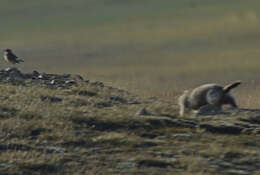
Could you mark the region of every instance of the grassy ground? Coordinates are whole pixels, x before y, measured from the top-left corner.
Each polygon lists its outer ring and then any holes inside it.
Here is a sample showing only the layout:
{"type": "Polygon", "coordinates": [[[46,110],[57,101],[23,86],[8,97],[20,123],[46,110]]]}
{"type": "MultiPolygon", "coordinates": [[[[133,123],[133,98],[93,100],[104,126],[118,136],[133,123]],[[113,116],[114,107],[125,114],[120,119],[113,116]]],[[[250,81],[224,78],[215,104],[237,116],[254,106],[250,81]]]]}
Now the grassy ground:
{"type": "MultiPolygon", "coordinates": [[[[48,89],[36,86],[16,86],[8,84],[1,84],[0,107],[0,174],[27,174],[163,174],[223,174],[227,175],[240,174],[259,174],[260,161],[259,156],[259,111],[255,113],[251,111],[237,114],[229,113],[215,116],[195,118],[191,116],[179,119],[176,98],[185,88],[189,89],[206,82],[215,82],[225,84],[238,79],[243,81],[243,85],[234,91],[240,106],[244,108],[259,108],[259,50],[259,0],[231,0],[227,1],[193,0],[123,0],[78,0],[74,1],[64,0],[47,0],[40,2],[29,0],[25,2],[18,0],[1,0],[0,19],[2,24],[0,28],[1,48],[13,48],[16,54],[27,61],[19,66],[21,70],[30,72],[34,70],[51,73],[79,73],[88,79],[103,81],[108,85],[122,88],[141,95],[141,97],[136,97],[124,91],[112,88],[89,85],[62,90],[48,89]],[[148,116],[140,116],[135,113],[145,106],[152,114],[148,116]],[[43,100],[43,96],[58,97],[62,101],[54,102],[43,100]],[[98,94],[90,98],[84,91],[94,92],[98,94]],[[135,97],[141,104],[129,104],[135,97]],[[149,96],[158,96],[162,100],[157,100],[149,96]],[[222,133],[223,125],[228,128],[222,133]]],[[[8,65],[2,61],[1,69],[8,65]]]]}
{"type": "MultiPolygon", "coordinates": [[[[256,96],[254,89],[258,88],[259,56],[259,1],[255,0],[246,1],[240,0],[221,1],[197,0],[165,0],[161,1],[151,0],[136,1],[104,0],[97,1],[91,0],[63,1],[59,0],[53,1],[47,0],[41,3],[30,0],[25,3],[15,0],[11,2],[3,1],[0,8],[0,19],[5,25],[1,26],[0,31],[1,47],[7,47],[14,48],[17,54],[24,58],[27,62],[20,67],[26,71],[37,70],[49,72],[66,72],[79,73],[91,79],[101,80],[130,90],[140,94],[151,95],[179,94],[185,88],[191,88],[206,82],[216,82],[225,84],[238,79],[243,80],[244,84],[243,89],[238,89],[242,99],[246,100],[256,96]],[[250,90],[251,94],[243,93],[250,90]]],[[[257,100],[253,98],[251,102],[253,107],[260,105],[253,103],[257,100]]],[[[3,63],[3,67],[7,66],[3,63]]]]}
{"type": "Polygon", "coordinates": [[[105,87],[90,83],[67,89],[51,89],[29,84],[19,85],[1,84],[0,107],[0,174],[11,175],[17,174],[21,175],[54,174],[95,174],[100,175],[111,174],[138,174],[142,175],[151,174],[195,174],[229,175],[238,174],[258,174],[260,165],[259,150],[259,111],[255,113],[251,111],[236,113],[231,112],[214,116],[203,116],[197,117],[187,116],[182,118],[178,116],[178,109],[175,103],[158,100],[151,98],[141,98],[119,89],[105,86],[105,87]],[[145,107],[150,115],[136,115],[137,111],[145,107]],[[49,100],[58,98],[60,100],[49,100]]]}

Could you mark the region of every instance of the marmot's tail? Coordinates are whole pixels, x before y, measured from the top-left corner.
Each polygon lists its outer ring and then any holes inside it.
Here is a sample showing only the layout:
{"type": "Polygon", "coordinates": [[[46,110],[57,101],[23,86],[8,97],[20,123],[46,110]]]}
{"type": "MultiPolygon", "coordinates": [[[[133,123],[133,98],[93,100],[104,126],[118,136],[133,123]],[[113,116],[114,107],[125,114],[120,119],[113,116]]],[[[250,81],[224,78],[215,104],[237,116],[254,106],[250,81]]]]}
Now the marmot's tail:
{"type": "Polygon", "coordinates": [[[237,81],[235,82],[225,86],[223,89],[224,93],[229,93],[230,90],[240,85],[241,83],[241,81],[237,81]]]}

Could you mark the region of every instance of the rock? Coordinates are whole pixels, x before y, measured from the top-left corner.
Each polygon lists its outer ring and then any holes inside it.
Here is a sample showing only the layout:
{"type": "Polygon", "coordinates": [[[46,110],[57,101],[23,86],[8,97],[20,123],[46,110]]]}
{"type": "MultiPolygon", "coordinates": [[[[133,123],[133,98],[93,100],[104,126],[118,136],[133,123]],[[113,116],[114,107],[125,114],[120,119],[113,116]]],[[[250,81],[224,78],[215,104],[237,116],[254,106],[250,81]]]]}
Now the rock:
{"type": "Polygon", "coordinates": [[[84,90],[82,90],[78,92],[78,95],[87,96],[91,96],[89,97],[95,96],[98,94],[95,92],[84,90]]]}
{"type": "Polygon", "coordinates": [[[250,116],[246,118],[240,118],[241,121],[250,122],[248,123],[256,124],[260,124],[260,116],[256,115],[258,116],[250,116]]]}
{"type": "Polygon", "coordinates": [[[100,108],[111,107],[114,105],[110,102],[106,101],[99,101],[101,102],[94,103],[94,107],[100,108]]]}
{"type": "Polygon", "coordinates": [[[241,157],[243,157],[243,155],[239,153],[230,151],[231,152],[227,152],[225,153],[223,158],[227,160],[238,159],[241,157]]]}
{"type": "Polygon", "coordinates": [[[62,99],[58,97],[50,96],[42,96],[40,97],[42,101],[47,102],[54,103],[63,101],[62,100],[62,99]]]}
{"type": "Polygon", "coordinates": [[[38,75],[39,80],[40,79],[43,79],[45,77],[43,76],[45,75],[42,74],[38,75]]]}
{"type": "Polygon", "coordinates": [[[33,78],[34,77],[38,77],[40,74],[40,73],[34,70],[32,73],[33,78]]]}
{"type": "Polygon", "coordinates": [[[222,124],[218,125],[219,124],[215,124],[203,123],[205,124],[200,124],[199,127],[205,129],[205,130],[213,133],[226,134],[240,134],[242,132],[243,128],[239,126],[237,126],[230,124],[225,124],[227,125],[222,124]]]}
{"type": "Polygon", "coordinates": [[[128,104],[141,104],[141,102],[136,99],[130,99],[129,101],[128,99],[128,104]]]}
{"type": "Polygon", "coordinates": [[[197,123],[190,121],[183,120],[177,119],[173,119],[168,117],[154,116],[145,116],[143,115],[139,117],[143,120],[142,123],[144,124],[140,125],[144,128],[148,128],[152,129],[164,127],[176,127],[191,128],[195,128],[197,125],[197,123]]]}
{"type": "Polygon", "coordinates": [[[172,137],[175,138],[181,138],[190,139],[191,137],[191,135],[184,133],[176,133],[178,134],[173,134],[172,137]]]}
{"type": "Polygon", "coordinates": [[[72,85],[77,84],[75,80],[68,80],[64,82],[67,84],[68,84],[72,85]]]}
{"type": "MultiPolygon", "coordinates": [[[[70,78],[71,76],[71,74],[63,74],[62,77],[66,79],[70,78]]],[[[81,78],[82,78],[82,77],[81,76],[81,78]]]]}
{"type": "MultiPolygon", "coordinates": [[[[80,75],[62,74],[63,75],[55,74],[40,73],[34,70],[32,73],[23,73],[16,68],[8,68],[4,70],[0,70],[0,82],[4,83],[19,84],[26,84],[30,83],[33,84],[39,84],[45,87],[56,89],[59,88],[59,89],[64,88],[69,88],[78,84],[78,82],[83,83],[88,83],[88,80],[84,80],[80,75]]],[[[101,82],[97,82],[96,85],[101,86],[103,86],[101,82]]]]}
{"type": "Polygon", "coordinates": [[[123,98],[119,96],[111,96],[110,99],[111,100],[115,102],[124,103],[128,103],[126,102],[128,101],[123,98]]]}
{"type": "Polygon", "coordinates": [[[75,74],[77,75],[71,76],[69,77],[73,77],[71,78],[77,81],[80,81],[78,80],[83,81],[84,81],[84,78],[82,76],[75,74]]]}
{"type": "Polygon", "coordinates": [[[49,83],[53,85],[54,83],[55,85],[55,80],[53,80],[49,83]]]}
{"type": "Polygon", "coordinates": [[[30,136],[35,137],[39,136],[41,133],[45,131],[46,130],[42,128],[39,128],[31,130],[30,135],[30,136]]]}
{"type": "Polygon", "coordinates": [[[43,151],[49,153],[65,153],[68,151],[64,148],[55,146],[46,146],[38,148],[38,150],[43,151]]]}
{"type": "Polygon", "coordinates": [[[126,126],[122,124],[112,121],[106,120],[108,121],[99,120],[95,118],[79,117],[73,117],[72,120],[75,124],[80,124],[78,125],[86,124],[94,130],[105,131],[114,131],[122,128],[126,126]]]}
{"type": "Polygon", "coordinates": [[[236,169],[233,169],[225,171],[230,175],[249,175],[252,173],[242,170],[236,169]]]}
{"type": "Polygon", "coordinates": [[[24,144],[13,144],[15,143],[6,144],[2,143],[1,145],[0,143],[0,150],[4,151],[9,150],[14,150],[19,151],[17,150],[22,151],[28,151],[33,149],[32,147],[24,144]]]}
{"type": "Polygon", "coordinates": [[[8,68],[4,70],[6,72],[1,75],[3,75],[2,78],[5,79],[6,82],[13,83],[19,83],[24,82],[26,77],[25,76],[25,75],[20,72],[17,68],[8,68]]]}
{"type": "Polygon", "coordinates": [[[17,111],[18,110],[14,108],[0,107],[0,118],[8,118],[13,116],[16,115],[17,111]]]}
{"type": "Polygon", "coordinates": [[[153,139],[161,135],[157,133],[143,133],[141,134],[140,135],[140,136],[146,138],[153,139]]]}
{"type": "Polygon", "coordinates": [[[14,68],[9,67],[3,70],[6,72],[10,72],[14,70],[17,70],[17,68],[12,67],[14,68]]]}
{"type": "Polygon", "coordinates": [[[229,161],[219,160],[220,161],[216,162],[218,166],[222,168],[227,168],[225,169],[230,168],[234,167],[234,164],[229,161]]]}
{"type": "Polygon", "coordinates": [[[101,82],[97,81],[90,84],[94,86],[104,87],[104,84],[101,82]]]}
{"type": "Polygon", "coordinates": [[[143,108],[139,110],[136,112],[136,115],[152,115],[145,109],[147,108],[143,108]]]}
{"type": "Polygon", "coordinates": [[[0,167],[5,168],[9,168],[13,166],[15,166],[11,163],[0,163],[0,167]]]}
{"type": "Polygon", "coordinates": [[[137,162],[137,166],[140,167],[152,167],[167,168],[169,166],[173,166],[172,164],[162,160],[152,160],[146,159],[148,160],[141,160],[137,162]]]}
{"type": "Polygon", "coordinates": [[[243,129],[242,129],[241,133],[246,134],[250,134],[254,132],[254,128],[245,128],[243,129]]]}

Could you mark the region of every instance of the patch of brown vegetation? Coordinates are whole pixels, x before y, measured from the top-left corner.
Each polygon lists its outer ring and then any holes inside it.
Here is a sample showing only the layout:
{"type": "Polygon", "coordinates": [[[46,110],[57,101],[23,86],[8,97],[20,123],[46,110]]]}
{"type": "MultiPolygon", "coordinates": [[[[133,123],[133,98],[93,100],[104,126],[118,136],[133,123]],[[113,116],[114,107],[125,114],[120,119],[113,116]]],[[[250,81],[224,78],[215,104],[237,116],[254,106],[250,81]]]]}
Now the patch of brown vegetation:
{"type": "Polygon", "coordinates": [[[260,112],[256,110],[242,110],[238,112],[225,110],[225,113],[212,116],[202,116],[196,117],[188,116],[182,119],[178,115],[178,108],[174,101],[164,101],[154,98],[142,98],[120,89],[109,87],[99,82],[92,83],[81,79],[85,83],[77,83],[67,88],[55,88],[25,81],[24,84],[15,85],[9,82],[0,83],[1,94],[0,99],[0,173],[9,174],[131,174],[188,174],[234,174],[238,173],[249,174],[258,173],[260,165],[260,141],[259,137],[260,125],[258,120],[260,112]],[[141,109],[146,109],[147,113],[136,113],[141,109]]]}

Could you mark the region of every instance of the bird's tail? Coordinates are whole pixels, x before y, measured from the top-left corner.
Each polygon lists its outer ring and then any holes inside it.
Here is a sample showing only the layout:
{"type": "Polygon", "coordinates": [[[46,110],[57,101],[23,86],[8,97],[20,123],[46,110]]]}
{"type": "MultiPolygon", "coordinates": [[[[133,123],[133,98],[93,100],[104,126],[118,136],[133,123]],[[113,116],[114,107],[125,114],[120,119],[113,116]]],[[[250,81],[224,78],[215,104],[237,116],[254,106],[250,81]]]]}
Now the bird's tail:
{"type": "Polygon", "coordinates": [[[237,81],[235,82],[225,86],[223,89],[224,93],[229,93],[230,90],[240,85],[241,83],[241,81],[237,81]]]}
{"type": "Polygon", "coordinates": [[[17,62],[20,63],[20,62],[24,62],[24,60],[20,58],[17,58],[17,62]]]}

